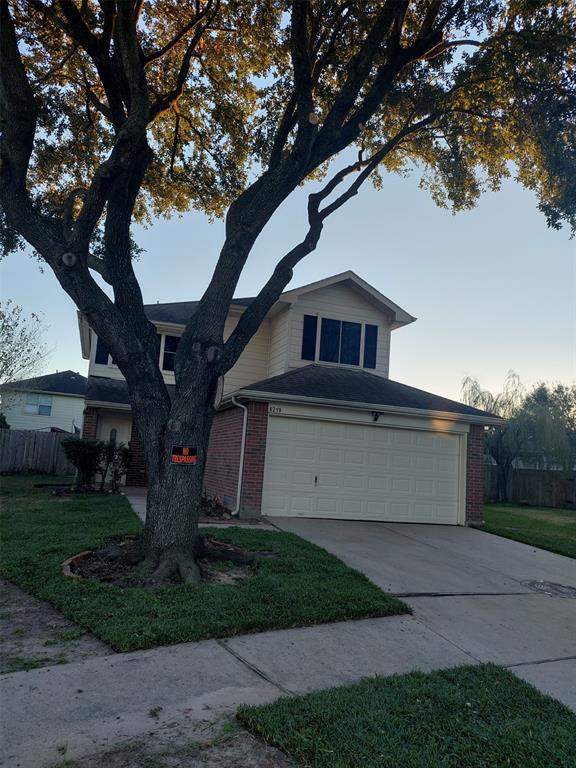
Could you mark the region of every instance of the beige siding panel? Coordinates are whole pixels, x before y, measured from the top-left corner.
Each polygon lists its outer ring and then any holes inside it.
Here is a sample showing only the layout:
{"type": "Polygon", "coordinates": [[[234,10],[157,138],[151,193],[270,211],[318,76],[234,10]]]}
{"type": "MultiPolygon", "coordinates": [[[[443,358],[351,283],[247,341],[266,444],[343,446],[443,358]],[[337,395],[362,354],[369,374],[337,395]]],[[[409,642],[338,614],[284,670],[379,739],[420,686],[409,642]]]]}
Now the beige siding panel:
{"type": "Polygon", "coordinates": [[[74,426],[81,430],[83,422],[84,398],[52,394],[52,408],[50,416],[26,413],[25,410],[26,394],[22,392],[8,394],[2,407],[3,412],[11,428],[17,430],[38,430],[49,431],[52,426],[73,433],[74,426]]]}
{"type": "MultiPolygon", "coordinates": [[[[227,393],[268,377],[270,346],[270,322],[267,318],[246,347],[236,364],[228,373],[225,378],[224,392],[227,393]]],[[[89,367],[89,375],[121,380],[125,378],[116,366],[96,364],[94,360],[96,345],[96,335],[91,332],[91,351],[89,367]]],[[[231,314],[226,321],[224,339],[228,337],[238,322],[239,316],[231,314]]],[[[174,375],[169,372],[163,372],[164,380],[169,384],[174,384],[174,375]]],[[[179,335],[176,330],[172,330],[171,335],[179,335]]]]}
{"type": "Polygon", "coordinates": [[[268,376],[271,377],[284,373],[288,368],[288,350],[290,309],[284,308],[275,316],[271,319],[270,324],[271,328],[270,347],[270,355],[268,371],[268,376]]]}
{"type": "MultiPolygon", "coordinates": [[[[303,315],[310,314],[330,318],[378,325],[377,369],[367,369],[371,373],[387,377],[389,370],[390,338],[390,321],[387,316],[352,289],[337,284],[304,295],[293,304],[290,311],[290,328],[288,346],[288,369],[310,364],[310,361],[301,360],[301,350],[303,326],[303,315]]],[[[356,366],[347,366],[356,369],[356,366]]]]}
{"type": "MultiPolygon", "coordinates": [[[[270,320],[266,319],[247,345],[237,362],[226,375],[224,381],[224,393],[226,394],[268,377],[268,365],[270,353],[270,320]]],[[[223,338],[227,339],[235,327],[239,318],[235,316],[229,316],[226,322],[223,338]]]]}

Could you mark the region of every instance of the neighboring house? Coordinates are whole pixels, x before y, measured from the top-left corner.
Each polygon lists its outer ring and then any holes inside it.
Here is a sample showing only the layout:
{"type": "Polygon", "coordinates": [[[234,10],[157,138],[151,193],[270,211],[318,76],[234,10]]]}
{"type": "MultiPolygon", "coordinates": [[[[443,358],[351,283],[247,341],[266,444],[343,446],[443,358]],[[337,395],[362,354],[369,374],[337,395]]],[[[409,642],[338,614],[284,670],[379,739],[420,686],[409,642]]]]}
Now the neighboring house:
{"type": "MultiPolygon", "coordinates": [[[[224,381],[224,397],[214,420],[205,473],[205,489],[244,516],[292,516],[455,524],[481,519],[483,431],[486,424],[501,423],[496,417],[473,408],[388,379],[391,332],[416,319],[350,271],[283,293],[224,381]]],[[[84,426],[84,435],[106,439],[114,429],[119,440],[130,443],[132,454],[128,484],[146,484],[140,440],[133,428],[127,386],[108,351],[80,315],[80,330],[83,354],[90,362],[84,426]]],[[[147,316],[156,326],[161,337],[159,362],[168,385],[174,385],[174,359],[179,337],[197,302],[146,305],[147,316]]],[[[252,299],[234,299],[225,332],[229,334],[252,299]]]]}
{"type": "Polygon", "coordinates": [[[3,385],[1,394],[2,400],[1,408],[11,429],[43,431],[59,430],[74,433],[82,430],[85,401],[88,379],[76,372],[69,370],[9,383],[3,385]]]}

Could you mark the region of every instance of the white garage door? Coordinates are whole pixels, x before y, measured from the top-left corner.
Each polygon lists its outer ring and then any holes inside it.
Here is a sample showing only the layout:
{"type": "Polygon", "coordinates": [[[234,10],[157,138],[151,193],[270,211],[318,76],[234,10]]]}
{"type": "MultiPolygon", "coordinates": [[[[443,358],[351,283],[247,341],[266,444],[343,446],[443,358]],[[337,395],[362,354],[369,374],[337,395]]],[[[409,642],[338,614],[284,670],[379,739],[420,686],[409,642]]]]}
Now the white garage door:
{"type": "Polygon", "coordinates": [[[262,510],[263,514],[273,516],[292,516],[451,524],[458,523],[460,438],[455,434],[292,418],[269,416],[262,510]]]}

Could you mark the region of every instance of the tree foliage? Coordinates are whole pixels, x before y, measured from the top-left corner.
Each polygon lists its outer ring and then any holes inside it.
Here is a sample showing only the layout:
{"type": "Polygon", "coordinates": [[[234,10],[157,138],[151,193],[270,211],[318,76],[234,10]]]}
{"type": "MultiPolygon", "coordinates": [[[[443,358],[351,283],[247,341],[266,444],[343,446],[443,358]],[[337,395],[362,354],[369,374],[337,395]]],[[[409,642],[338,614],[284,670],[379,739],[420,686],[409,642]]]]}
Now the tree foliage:
{"type": "MultiPolygon", "coordinates": [[[[0,304],[0,386],[23,379],[31,377],[39,372],[41,365],[46,360],[47,350],[43,338],[44,329],[40,317],[34,313],[26,315],[21,307],[10,300],[0,304]]],[[[8,395],[4,393],[3,400],[8,395]]]]}
{"type": "Polygon", "coordinates": [[[572,472],[576,465],[576,385],[569,386],[560,383],[553,385],[541,383],[526,396],[522,406],[522,416],[527,424],[529,437],[523,452],[523,460],[543,469],[560,469],[572,472]]]}
{"type": "Polygon", "coordinates": [[[523,465],[529,465],[542,469],[552,469],[573,470],[576,463],[576,387],[560,384],[551,385],[542,383],[527,392],[516,373],[509,371],[501,392],[495,394],[481,387],[478,380],[468,377],[463,381],[462,392],[464,402],[497,415],[506,420],[504,424],[491,427],[486,431],[485,448],[498,469],[497,498],[503,502],[507,497],[507,484],[511,469],[521,461],[523,465]]]}
{"type": "Polygon", "coordinates": [[[485,188],[496,189],[509,175],[534,192],[550,226],[576,228],[576,23],[571,0],[97,0],[0,0],[0,202],[3,209],[1,246],[10,251],[27,242],[42,259],[109,349],[128,383],[134,416],[143,441],[150,488],[146,535],[150,541],[162,530],[161,516],[180,515],[163,528],[171,549],[191,549],[190,494],[196,495],[194,516],[199,510],[202,475],[218,380],[232,367],[292,277],[294,267],[317,247],[326,220],[350,200],[368,179],[385,188],[385,172],[406,173],[415,169],[437,203],[459,210],[473,206],[485,188]],[[148,321],[133,266],[132,223],[180,213],[191,208],[226,219],[225,235],[211,280],[183,334],[175,360],[176,397],[171,398],[158,366],[158,344],[154,327],[148,321]],[[270,257],[270,276],[225,342],[224,327],[236,286],[256,240],[277,209],[297,187],[312,178],[322,183],[308,198],[308,225],[299,242],[270,257]],[[184,441],[199,447],[196,480],[182,478],[167,462],[169,444],[184,441]],[[111,287],[112,299],[94,277],[97,272],[111,287]]]}

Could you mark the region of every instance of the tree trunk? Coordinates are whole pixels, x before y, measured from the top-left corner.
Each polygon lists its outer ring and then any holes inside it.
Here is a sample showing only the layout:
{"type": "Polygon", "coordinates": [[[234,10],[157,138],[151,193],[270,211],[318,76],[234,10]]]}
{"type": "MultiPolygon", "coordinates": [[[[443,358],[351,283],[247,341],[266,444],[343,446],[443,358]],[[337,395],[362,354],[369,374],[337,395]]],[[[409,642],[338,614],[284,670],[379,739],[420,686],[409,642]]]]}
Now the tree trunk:
{"type": "Polygon", "coordinates": [[[185,582],[199,582],[200,573],[194,557],[198,546],[198,520],[200,513],[208,443],[214,414],[213,395],[215,378],[207,366],[196,378],[194,385],[177,392],[169,412],[160,418],[151,408],[136,408],[134,412],[137,430],[144,449],[148,481],[147,511],[143,543],[145,558],[157,568],[152,580],[163,582],[177,572],[185,582]]]}
{"type": "Polygon", "coordinates": [[[497,501],[503,503],[508,501],[508,488],[509,466],[500,464],[497,467],[497,501]]]}

